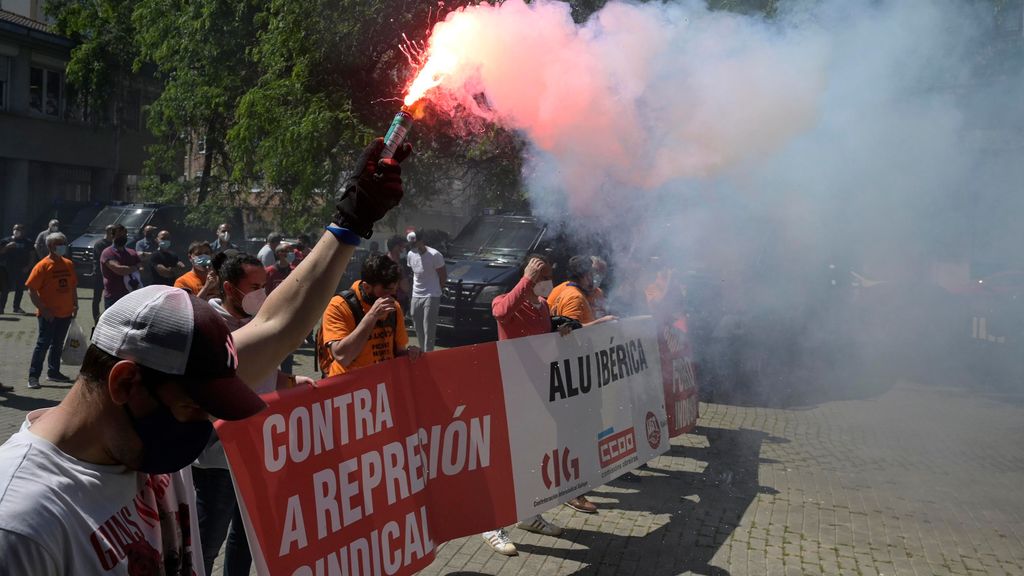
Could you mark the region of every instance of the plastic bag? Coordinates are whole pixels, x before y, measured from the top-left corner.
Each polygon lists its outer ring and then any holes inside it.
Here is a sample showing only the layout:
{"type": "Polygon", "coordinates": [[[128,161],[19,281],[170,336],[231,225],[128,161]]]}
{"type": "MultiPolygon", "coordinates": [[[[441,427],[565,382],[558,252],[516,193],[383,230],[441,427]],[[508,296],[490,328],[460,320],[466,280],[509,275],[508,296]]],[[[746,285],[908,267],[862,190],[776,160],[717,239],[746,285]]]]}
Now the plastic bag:
{"type": "Polygon", "coordinates": [[[86,351],[86,340],[84,332],[77,320],[72,320],[64,345],[61,358],[62,364],[72,366],[78,366],[82,364],[86,351]]]}

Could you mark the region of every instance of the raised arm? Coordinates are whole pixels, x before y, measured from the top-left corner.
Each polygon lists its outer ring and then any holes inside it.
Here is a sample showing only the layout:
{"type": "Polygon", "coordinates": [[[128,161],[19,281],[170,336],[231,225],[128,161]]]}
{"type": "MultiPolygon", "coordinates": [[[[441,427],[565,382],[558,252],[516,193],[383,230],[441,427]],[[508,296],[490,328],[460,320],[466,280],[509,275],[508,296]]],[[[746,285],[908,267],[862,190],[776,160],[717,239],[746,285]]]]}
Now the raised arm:
{"type": "Polygon", "coordinates": [[[334,293],[355,248],[352,232],[368,239],[372,234],[372,225],[400,202],[402,195],[401,169],[398,163],[412,151],[408,144],[397,151],[394,159],[378,160],[384,143],[378,138],[365,150],[357,163],[354,175],[347,183],[332,221],[333,225],[348,230],[350,234],[325,232],[309,254],[284,281],[269,296],[254,319],[233,334],[239,358],[238,374],[247,382],[258,382],[277,369],[282,360],[299,346],[319,319],[334,293]]]}

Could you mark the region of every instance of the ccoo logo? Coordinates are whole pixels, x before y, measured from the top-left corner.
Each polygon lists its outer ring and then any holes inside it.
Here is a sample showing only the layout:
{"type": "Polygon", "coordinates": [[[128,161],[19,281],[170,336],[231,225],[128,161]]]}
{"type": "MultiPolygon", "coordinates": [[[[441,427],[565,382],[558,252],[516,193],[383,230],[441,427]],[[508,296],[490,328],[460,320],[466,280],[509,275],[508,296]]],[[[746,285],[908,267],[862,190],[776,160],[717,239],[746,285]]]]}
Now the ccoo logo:
{"type": "Polygon", "coordinates": [[[603,438],[599,438],[598,447],[600,464],[601,468],[605,468],[631,455],[636,453],[635,437],[634,428],[631,427],[618,433],[611,434],[603,438]]]}
{"type": "Polygon", "coordinates": [[[564,483],[574,481],[580,479],[579,462],[578,458],[572,457],[568,447],[560,449],[556,449],[544,455],[541,466],[542,478],[544,484],[547,489],[560,487],[564,483]]]}

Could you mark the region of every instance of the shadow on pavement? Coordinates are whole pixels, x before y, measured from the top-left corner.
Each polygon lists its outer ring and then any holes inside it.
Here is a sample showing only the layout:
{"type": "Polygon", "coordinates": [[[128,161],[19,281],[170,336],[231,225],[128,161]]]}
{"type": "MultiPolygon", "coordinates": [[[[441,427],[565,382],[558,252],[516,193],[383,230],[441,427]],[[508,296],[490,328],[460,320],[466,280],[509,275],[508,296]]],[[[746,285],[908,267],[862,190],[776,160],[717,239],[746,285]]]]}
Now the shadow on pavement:
{"type": "Polygon", "coordinates": [[[662,517],[653,521],[665,523],[642,537],[625,536],[590,530],[567,530],[563,537],[583,547],[571,550],[527,544],[516,544],[521,551],[566,559],[585,564],[576,574],[602,572],[666,576],[689,572],[717,576],[728,576],[728,571],[710,564],[714,556],[740,523],[746,511],[758,494],[775,493],[774,489],[760,486],[758,479],[759,456],[763,442],[786,442],[758,431],[699,428],[693,433],[706,436],[709,446],[705,448],[675,446],[668,455],[706,462],[706,468],[700,473],[661,469],[652,464],[640,483],[614,482],[614,486],[630,490],[625,493],[594,492],[594,497],[607,497],[618,502],[600,505],[605,510],[615,509],[646,512],[662,517]]]}
{"type": "Polygon", "coordinates": [[[0,403],[6,407],[22,411],[28,411],[55,406],[60,402],[56,400],[24,396],[20,396],[15,392],[7,391],[9,392],[0,392],[0,403]]]}

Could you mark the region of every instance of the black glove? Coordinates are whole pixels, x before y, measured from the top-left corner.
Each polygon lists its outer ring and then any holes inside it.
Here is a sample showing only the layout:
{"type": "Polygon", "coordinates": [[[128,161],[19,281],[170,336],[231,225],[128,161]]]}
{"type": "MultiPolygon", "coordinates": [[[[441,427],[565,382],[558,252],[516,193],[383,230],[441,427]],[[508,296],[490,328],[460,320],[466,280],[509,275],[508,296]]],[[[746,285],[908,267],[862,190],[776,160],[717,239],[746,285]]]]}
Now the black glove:
{"type": "Polygon", "coordinates": [[[562,325],[568,325],[572,331],[573,330],[581,329],[582,325],[579,321],[565,316],[552,316],[551,318],[552,332],[557,332],[562,325]]]}
{"type": "Polygon", "coordinates": [[[397,149],[391,161],[380,161],[380,154],[383,148],[383,138],[377,138],[364,150],[356,164],[356,170],[346,183],[344,191],[338,199],[333,221],[367,239],[372,236],[373,224],[379,220],[391,209],[399,204],[403,195],[400,162],[411,154],[412,148],[410,144],[404,143],[397,149]]]}

